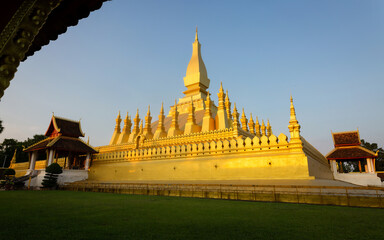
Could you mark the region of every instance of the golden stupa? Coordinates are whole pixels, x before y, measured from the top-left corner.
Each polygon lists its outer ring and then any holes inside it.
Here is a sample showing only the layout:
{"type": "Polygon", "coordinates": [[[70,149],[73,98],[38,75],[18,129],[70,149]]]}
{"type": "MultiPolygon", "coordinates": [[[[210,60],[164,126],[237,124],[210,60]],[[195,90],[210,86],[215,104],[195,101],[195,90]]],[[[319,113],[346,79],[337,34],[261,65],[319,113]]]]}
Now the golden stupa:
{"type": "Polygon", "coordinates": [[[184,79],[184,84],[188,90],[183,92],[185,96],[177,100],[165,117],[163,103],[157,121],[152,122],[151,112],[149,107],[144,120],[140,118],[138,109],[133,120],[133,128],[131,118],[127,113],[122,131],[120,111],[116,119],[116,125],[109,145],[98,147],[99,153],[94,155],[89,175],[89,180],[102,181],[115,181],[156,180],[166,181],[179,180],[244,180],[267,179],[333,179],[327,159],[300,135],[300,126],[297,120],[292,98],[290,102],[289,138],[282,133],[277,136],[272,133],[272,128],[268,120],[266,126],[263,119],[261,125],[258,118],[253,119],[252,114],[248,120],[243,108],[240,118],[239,109],[231,102],[221,83],[217,106],[208,90],[210,83],[205,65],[201,55],[201,47],[196,29],[196,34],[192,54],[184,79]]]}

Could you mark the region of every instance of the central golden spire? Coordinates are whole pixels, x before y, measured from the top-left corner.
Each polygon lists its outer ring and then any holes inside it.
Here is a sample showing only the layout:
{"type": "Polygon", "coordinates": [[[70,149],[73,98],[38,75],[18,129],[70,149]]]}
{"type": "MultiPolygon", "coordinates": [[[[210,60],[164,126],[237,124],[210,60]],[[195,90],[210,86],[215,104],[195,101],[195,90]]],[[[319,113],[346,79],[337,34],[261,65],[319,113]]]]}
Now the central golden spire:
{"type": "Polygon", "coordinates": [[[184,84],[188,89],[183,93],[187,96],[199,95],[199,93],[203,93],[205,99],[206,93],[206,89],[209,87],[210,81],[207,75],[207,71],[204,63],[201,56],[201,44],[199,43],[198,36],[197,27],[196,30],[195,40],[193,46],[192,56],[189,63],[187,68],[186,75],[184,78],[184,84]]]}

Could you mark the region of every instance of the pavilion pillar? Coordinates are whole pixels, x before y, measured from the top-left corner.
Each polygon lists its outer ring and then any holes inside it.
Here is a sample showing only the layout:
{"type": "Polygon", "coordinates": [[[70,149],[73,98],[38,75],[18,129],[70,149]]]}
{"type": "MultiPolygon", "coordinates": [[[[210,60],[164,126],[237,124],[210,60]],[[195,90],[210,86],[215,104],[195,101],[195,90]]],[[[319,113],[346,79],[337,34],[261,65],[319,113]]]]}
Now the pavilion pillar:
{"type": "Polygon", "coordinates": [[[374,173],[375,171],[373,164],[372,158],[367,158],[366,161],[367,161],[368,171],[370,173],[374,173]]]}
{"type": "Polygon", "coordinates": [[[50,149],[49,151],[48,160],[47,166],[51,165],[53,162],[54,158],[54,154],[55,150],[54,149],[50,149]]]}
{"type": "Polygon", "coordinates": [[[90,165],[91,155],[90,153],[87,153],[86,159],[84,167],[85,170],[88,170],[90,165]]]}
{"type": "Polygon", "coordinates": [[[29,170],[35,170],[35,166],[37,158],[38,151],[37,153],[37,151],[33,151],[31,155],[30,165],[29,170]]]}
{"type": "Polygon", "coordinates": [[[331,171],[335,173],[337,173],[337,169],[336,160],[330,160],[331,171]]]}

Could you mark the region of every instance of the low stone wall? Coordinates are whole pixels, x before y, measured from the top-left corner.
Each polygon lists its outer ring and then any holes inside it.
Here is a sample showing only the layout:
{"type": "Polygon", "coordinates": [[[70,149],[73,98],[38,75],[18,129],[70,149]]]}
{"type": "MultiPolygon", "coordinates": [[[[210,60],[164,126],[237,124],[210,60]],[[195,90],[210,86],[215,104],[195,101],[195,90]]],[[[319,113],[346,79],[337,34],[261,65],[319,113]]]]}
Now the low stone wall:
{"type": "Polygon", "coordinates": [[[192,184],[152,184],[118,183],[114,184],[110,183],[94,183],[83,182],[79,183],[75,183],[63,186],[62,189],[73,191],[99,192],[125,194],[151,195],[162,196],[187,197],[237,200],[252,201],[298,203],[328,205],[364,207],[384,208],[384,188],[335,187],[313,186],[289,186],[285,185],[281,186],[276,185],[214,185],[192,184]]]}

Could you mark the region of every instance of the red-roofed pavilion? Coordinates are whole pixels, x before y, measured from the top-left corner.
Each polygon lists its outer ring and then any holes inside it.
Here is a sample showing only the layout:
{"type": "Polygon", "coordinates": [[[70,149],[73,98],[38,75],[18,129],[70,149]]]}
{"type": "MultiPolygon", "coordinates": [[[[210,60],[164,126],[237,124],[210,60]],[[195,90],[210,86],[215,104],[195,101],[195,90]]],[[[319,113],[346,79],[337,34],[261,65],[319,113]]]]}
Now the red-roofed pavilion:
{"type": "Polygon", "coordinates": [[[375,159],[377,158],[377,154],[361,146],[360,136],[358,130],[356,131],[340,132],[336,133],[332,133],[334,144],[334,149],[325,156],[330,162],[331,167],[334,172],[344,173],[343,163],[347,162],[352,163],[358,163],[358,168],[360,173],[364,172],[369,173],[375,173],[375,159]]]}
{"type": "Polygon", "coordinates": [[[46,165],[48,166],[53,163],[56,158],[56,163],[59,158],[65,158],[64,167],[66,169],[81,169],[88,170],[92,154],[97,153],[97,151],[79,138],[85,136],[81,129],[80,122],[70,120],[53,116],[52,115],[51,121],[45,135],[47,138],[39,142],[28,147],[23,151],[30,153],[30,170],[34,170],[38,156],[46,152],[47,160],[46,165]]]}

